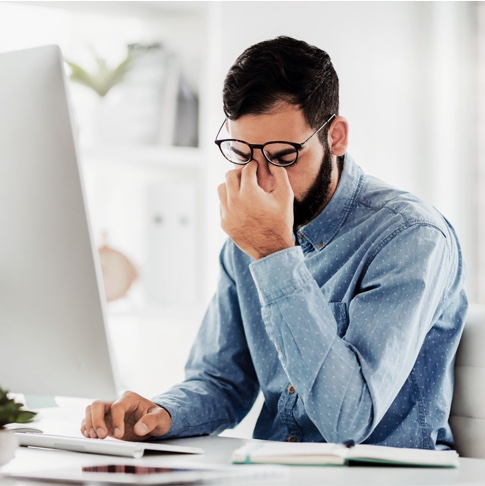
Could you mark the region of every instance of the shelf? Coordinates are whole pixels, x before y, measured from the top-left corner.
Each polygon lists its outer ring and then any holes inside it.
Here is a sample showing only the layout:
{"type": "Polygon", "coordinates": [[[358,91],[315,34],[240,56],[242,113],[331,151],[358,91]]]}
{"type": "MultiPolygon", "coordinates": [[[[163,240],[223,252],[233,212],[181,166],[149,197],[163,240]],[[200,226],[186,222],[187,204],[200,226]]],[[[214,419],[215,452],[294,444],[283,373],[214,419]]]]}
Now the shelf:
{"type": "MultiPolygon", "coordinates": [[[[90,2],[82,1],[65,1],[43,1],[40,6],[55,9],[61,9],[77,13],[91,14],[94,12],[112,17],[121,16],[150,17],[165,15],[187,15],[204,13],[207,8],[205,2],[195,1],[117,1],[119,2],[105,1],[90,2]]],[[[35,7],[39,6],[39,1],[24,1],[23,4],[35,7]]]]}
{"type": "Polygon", "coordinates": [[[95,164],[120,164],[138,166],[146,168],[188,169],[194,169],[199,170],[203,169],[205,161],[205,156],[202,150],[198,148],[180,147],[144,146],[135,146],[108,145],[102,146],[81,148],[80,153],[82,162],[90,165],[95,164]]]}

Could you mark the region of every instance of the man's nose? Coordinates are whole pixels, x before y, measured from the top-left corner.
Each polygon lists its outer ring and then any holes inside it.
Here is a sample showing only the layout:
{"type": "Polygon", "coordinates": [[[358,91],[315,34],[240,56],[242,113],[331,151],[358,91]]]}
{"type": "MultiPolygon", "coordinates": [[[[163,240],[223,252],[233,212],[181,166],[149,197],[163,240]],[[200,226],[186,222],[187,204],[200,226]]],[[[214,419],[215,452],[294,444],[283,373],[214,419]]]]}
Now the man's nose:
{"type": "Polygon", "coordinates": [[[266,192],[271,192],[274,188],[274,178],[270,171],[269,163],[264,156],[260,149],[256,149],[253,153],[253,160],[257,162],[258,166],[257,175],[257,181],[259,186],[266,192]]]}

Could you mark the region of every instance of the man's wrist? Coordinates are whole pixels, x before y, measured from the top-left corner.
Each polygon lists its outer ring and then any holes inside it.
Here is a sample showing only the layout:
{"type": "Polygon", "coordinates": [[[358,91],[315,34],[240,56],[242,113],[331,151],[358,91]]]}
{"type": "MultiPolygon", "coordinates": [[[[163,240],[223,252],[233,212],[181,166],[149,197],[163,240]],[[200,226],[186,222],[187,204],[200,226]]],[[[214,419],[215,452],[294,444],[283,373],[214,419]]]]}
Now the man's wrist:
{"type": "Polygon", "coordinates": [[[274,245],[263,247],[265,248],[260,248],[256,251],[249,255],[256,260],[260,260],[275,253],[288,249],[296,245],[293,239],[290,240],[276,243],[274,245]]]}

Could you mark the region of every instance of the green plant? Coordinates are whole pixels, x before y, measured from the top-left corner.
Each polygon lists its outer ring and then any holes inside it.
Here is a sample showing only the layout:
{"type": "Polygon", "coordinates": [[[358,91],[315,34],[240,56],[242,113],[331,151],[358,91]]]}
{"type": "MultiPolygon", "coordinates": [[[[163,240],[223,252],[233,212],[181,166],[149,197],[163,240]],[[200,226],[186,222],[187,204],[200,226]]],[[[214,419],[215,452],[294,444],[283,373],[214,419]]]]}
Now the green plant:
{"type": "Polygon", "coordinates": [[[13,399],[8,397],[8,392],[0,388],[0,429],[4,428],[6,424],[15,423],[27,423],[31,422],[33,418],[36,414],[35,412],[27,411],[22,409],[23,404],[17,402],[13,399]]]}
{"type": "Polygon", "coordinates": [[[85,69],[79,65],[69,60],[65,59],[65,61],[71,69],[70,78],[73,81],[90,88],[96,92],[100,97],[104,97],[112,88],[123,81],[130,68],[134,55],[130,49],[124,60],[114,67],[110,67],[105,60],[95,54],[96,70],[92,72],[85,69]]]}

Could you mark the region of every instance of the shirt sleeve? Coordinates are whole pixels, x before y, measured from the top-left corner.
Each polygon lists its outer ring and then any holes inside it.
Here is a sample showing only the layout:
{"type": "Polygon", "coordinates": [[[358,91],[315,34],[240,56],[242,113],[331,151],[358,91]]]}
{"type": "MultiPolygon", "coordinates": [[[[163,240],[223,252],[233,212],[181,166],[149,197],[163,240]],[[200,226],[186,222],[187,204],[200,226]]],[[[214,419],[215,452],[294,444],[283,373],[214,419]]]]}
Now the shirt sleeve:
{"type": "Polygon", "coordinates": [[[221,253],[220,262],[220,275],[217,291],[208,308],[191,351],[185,370],[185,380],[167,392],[155,397],[153,401],[167,410],[172,418],[172,426],[164,438],[202,435],[218,433],[225,429],[234,427],[250,410],[259,392],[259,386],[242,325],[235,283],[227,270],[229,255],[226,244],[221,253]]]}
{"type": "Polygon", "coordinates": [[[307,413],[327,442],[339,442],[350,439],[361,442],[369,436],[389,408],[411,371],[443,298],[451,281],[450,270],[453,266],[454,252],[449,249],[450,242],[438,228],[430,225],[416,224],[401,229],[388,237],[363,263],[359,286],[347,304],[348,326],[344,335],[339,337],[335,318],[330,303],[307,267],[301,247],[295,247],[276,253],[251,264],[250,269],[258,290],[266,330],[277,350],[281,364],[304,404],[307,413]]]}

